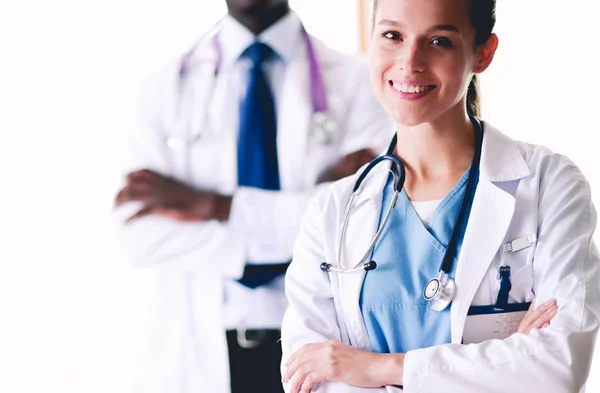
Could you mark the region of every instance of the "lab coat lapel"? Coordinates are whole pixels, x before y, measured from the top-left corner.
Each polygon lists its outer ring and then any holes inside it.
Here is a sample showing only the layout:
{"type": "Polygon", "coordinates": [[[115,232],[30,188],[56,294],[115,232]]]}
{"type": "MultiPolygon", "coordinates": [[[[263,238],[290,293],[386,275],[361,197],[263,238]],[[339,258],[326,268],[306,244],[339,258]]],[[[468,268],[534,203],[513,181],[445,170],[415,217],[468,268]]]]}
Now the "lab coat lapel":
{"type": "Polygon", "coordinates": [[[171,100],[167,101],[168,105],[164,112],[168,114],[164,121],[169,137],[167,144],[174,143],[170,148],[173,152],[172,159],[172,171],[179,177],[186,178],[190,175],[188,166],[187,145],[192,137],[200,137],[204,143],[207,136],[211,135],[210,130],[205,129],[205,116],[214,119],[214,114],[209,115],[206,110],[216,105],[207,105],[207,98],[215,101],[215,97],[209,97],[213,90],[204,86],[213,86],[215,66],[217,56],[212,44],[214,34],[210,34],[199,41],[189,53],[185,55],[174,65],[172,86],[175,86],[171,100]],[[178,143],[179,140],[186,141],[182,144],[178,143]]]}
{"type": "Polygon", "coordinates": [[[188,54],[184,55],[179,65],[184,72],[176,76],[180,80],[174,85],[178,86],[173,109],[173,119],[175,127],[184,139],[199,133],[201,140],[210,137],[215,137],[224,127],[223,121],[228,121],[232,118],[226,114],[232,109],[227,99],[228,90],[223,86],[227,78],[215,78],[215,68],[219,57],[215,44],[215,37],[218,31],[218,24],[206,34],[194,47],[188,54]]]}
{"type": "Polygon", "coordinates": [[[290,190],[303,189],[306,185],[299,182],[299,174],[303,173],[303,158],[306,153],[308,132],[312,116],[312,108],[310,96],[310,83],[305,45],[300,43],[295,49],[293,57],[289,62],[285,74],[279,102],[277,104],[277,132],[278,162],[282,189],[290,190]]]}
{"type": "Polygon", "coordinates": [[[480,172],[480,177],[459,257],[456,272],[457,291],[451,309],[452,343],[461,343],[465,319],[476,292],[499,249],[512,221],[515,208],[515,197],[520,179],[531,174],[515,142],[508,138],[492,127],[485,123],[480,172]]]}
{"type": "Polygon", "coordinates": [[[513,216],[515,204],[515,198],[485,179],[481,179],[475,195],[469,220],[458,261],[456,276],[457,291],[451,310],[452,343],[461,343],[465,318],[475,294],[502,242],[513,216]]]}

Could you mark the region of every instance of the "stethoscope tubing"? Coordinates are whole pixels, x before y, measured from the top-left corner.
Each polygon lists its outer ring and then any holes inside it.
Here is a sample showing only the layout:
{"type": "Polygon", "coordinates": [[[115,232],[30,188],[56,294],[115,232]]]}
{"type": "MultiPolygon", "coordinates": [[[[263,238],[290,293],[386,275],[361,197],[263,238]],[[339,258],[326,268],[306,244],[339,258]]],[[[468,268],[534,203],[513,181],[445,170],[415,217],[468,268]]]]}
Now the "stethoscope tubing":
{"type": "MultiPolygon", "coordinates": [[[[301,29],[305,44],[308,62],[310,85],[310,92],[312,111],[312,121],[314,127],[324,127],[335,128],[328,115],[329,108],[325,85],[319,63],[317,54],[310,36],[302,24],[301,29]]],[[[204,126],[207,127],[208,110],[215,92],[216,83],[221,70],[222,56],[222,52],[218,41],[218,37],[217,33],[220,27],[220,23],[217,23],[214,27],[207,32],[187,53],[182,56],[179,66],[179,79],[178,77],[180,102],[178,106],[178,118],[181,118],[183,105],[182,100],[184,88],[185,80],[191,66],[193,55],[200,42],[210,39],[211,45],[215,54],[212,76],[208,93],[205,99],[203,116],[205,120],[204,126]]],[[[199,134],[194,137],[186,138],[168,137],[166,141],[168,146],[173,147],[186,144],[192,141],[199,139],[199,134]]],[[[330,135],[319,135],[327,144],[330,140],[330,135]]]]}
{"type": "MultiPolygon", "coordinates": [[[[368,264],[374,261],[366,262],[386,225],[392,210],[395,206],[399,194],[402,190],[406,178],[404,163],[393,154],[397,141],[397,135],[394,135],[386,153],[373,159],[358,176],[347,204],[341,232],[337,255],[338,265],[325,263],[321,264],[321,269],[325,271],[333,271],[337,273],[351,273],[369,267],[367,270],[373,270],[373,266],[368,264]],[[384,161],[391,161],[390,171],[394,177],[394,194],[383,221],[366,251],[356,265],[349,269],[344,269],[342,265],[342,250],[352,207],[355,199],[365,179],[374,167],[384,161]]],[[[475,150],[472,164],[470,170],[467,187],[449,244],[440,265],[440,283],[444,276],[451,272],[453,258],[452,251],[456,241],[458,232],[457,228],[466,217],[466,203],[477,183],[483,136],[483,127],[478,119],[472,117],[471,120],[475,130],[475,150]]]]}

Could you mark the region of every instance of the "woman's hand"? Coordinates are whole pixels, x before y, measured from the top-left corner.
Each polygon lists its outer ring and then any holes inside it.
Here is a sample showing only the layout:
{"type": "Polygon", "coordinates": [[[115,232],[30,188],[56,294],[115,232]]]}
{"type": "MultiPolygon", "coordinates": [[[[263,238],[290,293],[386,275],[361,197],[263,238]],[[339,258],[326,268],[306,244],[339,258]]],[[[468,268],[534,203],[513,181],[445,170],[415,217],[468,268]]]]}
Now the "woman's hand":
{"type": "Polygon", "coordinates": [[[555,300],[550,300],[535,309],[535,301],[532,302],[526,314],[520,323],[517,333],[521,333],[528,334],[533,329],[538,329],[548,327],[551,320],[556,314],[558,309],[555,300]]]}
{"type": "MultiPolygon", "coordinates": [[[[336,340],[326,342],[307,344],[291,356],[286,363],[286,368],[283,378],[283,383],[290,383],[290,393],[309,393],[316,384],[326,381],[335,381],[358,387],[373,388],[389,385],[402,385],[403,366],[405,354],[380,354],[364,351],[344,344],[336,340]]],[[[558,310],[555,300],[551,300],[536,308],[534,301],[520,323],[517,333],[529,334],[532,329],[539,329],[548,326],[558,310]]]]}
{"type": "Polygon", "coordinates": [[[373,388],[394,384],[402,385],[402,368],[405,354],[380,354],[364,351],[344,344],[336,340],[326,342],[307,344],[297,351],[288,359],[283,377],[283,383],[290,383],[290,393],[309,393],[314,385],[326,381],[335,381],[358,387],[373,388]]]}

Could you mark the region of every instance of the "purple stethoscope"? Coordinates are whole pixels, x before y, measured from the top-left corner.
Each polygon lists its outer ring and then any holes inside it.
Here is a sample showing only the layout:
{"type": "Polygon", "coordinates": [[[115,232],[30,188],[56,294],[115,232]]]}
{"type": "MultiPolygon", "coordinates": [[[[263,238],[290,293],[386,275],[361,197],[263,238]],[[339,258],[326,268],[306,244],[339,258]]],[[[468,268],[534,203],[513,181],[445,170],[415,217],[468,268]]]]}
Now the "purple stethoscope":
{"type": "MultiPolygon", "coordinates": [[[[326,93],[322,75],[320,71],[316,54],[310,37],[303,25],[302,32],[306,47],[309,66],[310,90],[312,108],[311,129],[310,136],[319,143],[325,145],[330,144],[337,128],[337,124],[329,114],[326,93]]],[[[219,75],[221,64],[221,50],[218,41],[216,31],[219,27],[218,23],[214,28],[209,31],[200,41],[202,41],[207,36],[212,35],[211,43],[216,55],[214,62],[214,69],[210,89],[204,104],[204,128],[208,127],[208,108],[212,100],[214,93],[217,79],[219,75]]],[[[183,147],[193,144],[201,139],[201,134],[197,132],[187,137],[175,136],[167,136],[165,142],[167,146],[174,149],[183,147]]],[[[183,82],[190,67],[190,60],[197,46],[196,45],[183,56],[180,62],[179,73],[179,85],[180,93],[183,89],[183,82]]]]}

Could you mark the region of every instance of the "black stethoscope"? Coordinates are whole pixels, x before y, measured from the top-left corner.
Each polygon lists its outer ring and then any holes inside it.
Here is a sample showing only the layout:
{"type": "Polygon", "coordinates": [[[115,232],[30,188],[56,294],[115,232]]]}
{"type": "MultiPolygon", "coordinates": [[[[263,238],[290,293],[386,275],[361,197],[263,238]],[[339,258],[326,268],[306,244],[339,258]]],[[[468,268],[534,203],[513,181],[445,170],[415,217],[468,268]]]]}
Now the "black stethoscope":
{"type": "MultiPolygon", "coordinates": [[[[371,161],[359,176],[355,183],[351,196],[348,202],[341,232],[337,255],[338,265],[323,262],[319,267],[325,272],[331,272],[348,274],[363,270],[368,271],[376,269],[377,263],[370,259],[374,246],[381,235],[396,203],[398,196],[402,190],[405,179],[405,167],[401,160],[392,155],[397,143],[397,135],[394,135],[386,154],[380,156],[371,161]],[[375,166],[384,161],[391,161],[390,171],[394,179],[394,193],[382,223],[365,253],[356,265],[349,269],[342,268],[340,263],[342,246],[346,233],[350,212],[354,204],[357,193],[364,179],[375,166]]],[[[479,119],[472,117],[471,121],[474,127],[475,135],[475,151],[470,169],[466,191],[452,233],[450,241],[447,247],[439,269],[439,277],[430,279],[423,289],[423,296],[429,303],[430,308],[434,311],[443,311],[452,301],[456,292],[456,283],[449,275],[452,267],[458,234],[458,230],[466,220],[468,220],[470,200],[477,186],[483,138],[483,126],[479,119]]]]}

